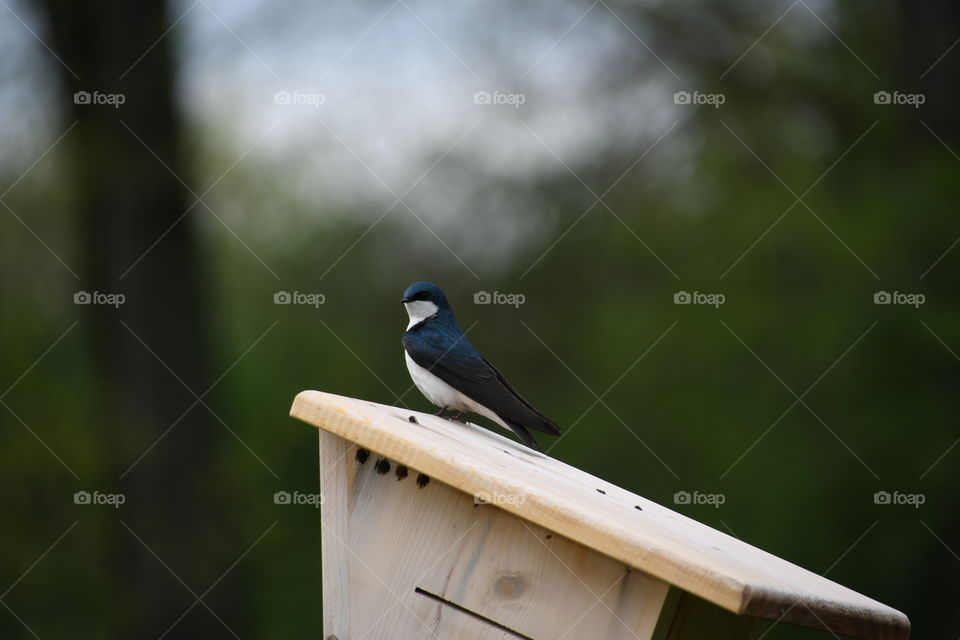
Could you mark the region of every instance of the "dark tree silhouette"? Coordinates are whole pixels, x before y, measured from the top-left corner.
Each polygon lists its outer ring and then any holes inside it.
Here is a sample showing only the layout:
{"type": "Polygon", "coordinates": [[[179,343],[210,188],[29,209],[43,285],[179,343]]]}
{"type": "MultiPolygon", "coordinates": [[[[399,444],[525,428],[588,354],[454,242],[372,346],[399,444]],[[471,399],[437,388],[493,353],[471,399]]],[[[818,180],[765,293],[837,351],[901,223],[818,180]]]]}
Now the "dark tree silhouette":
{"type": "MultiPolygon", "coordinates": [[[[114,587],[108,598],[115,603],[112,635],[119,637],[158,637],[195,601],[171,571],[177,574],[199,596],[232,562],[233,545],[222,543],[230,526],[213,515],[226,504],[216,498],[217,482],[210,472],[223,429],[202,405],[190,407],[213,382],[205,333],[204,298],[194,216],[199,215],[199,206],[184,215],[194,200],[185,186],[182,125],[174,100],[175,74],[167,3],[163,1],[78,3],[67,0],[40,0],[50,26],[51,44],[66,65],[58,66],[71,121],[78,122],[68,139],[75,214],[82,253],[82,289],[125,293],[126,303],[119,309],[91,306],[83,324],[96,366],[103,419],[98,433],[90,434],[114,475],[103,482],[116,482],[128,497],[121,515],[109,522],[102,562],[114,587]],[[77,91],[124,94],[122,106],[78,104],[71,97],[77,91]],[[144,545],[148,545],[168,565],[169,572],[144,545]],[[216,555],[222,547],[230,548],[222,559],[216,555]]],[[[196,606],[172,634],[229,636],[228,630],[201,606],[196,606]]],[[[220,607],[217,614],[227,621],[231,616],[220,607]]],[[[228,587],[218,586],[217,596],[224,597],[228,587]]]]}

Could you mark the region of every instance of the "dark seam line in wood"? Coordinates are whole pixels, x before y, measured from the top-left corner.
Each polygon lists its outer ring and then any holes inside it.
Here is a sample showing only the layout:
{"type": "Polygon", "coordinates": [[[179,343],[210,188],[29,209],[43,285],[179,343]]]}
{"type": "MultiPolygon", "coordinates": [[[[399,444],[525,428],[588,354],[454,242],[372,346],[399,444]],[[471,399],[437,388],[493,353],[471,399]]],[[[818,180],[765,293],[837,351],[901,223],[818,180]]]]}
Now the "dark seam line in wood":
{"type": "Polygon", "coordinates": [[[419,587],[415,587],[415,592],[425,596],[473,617],[481,621],[524,640],[535,640],[535,639],[519,632],[478,613],[466,608],[443,597],[425,590],[419,587]]]}

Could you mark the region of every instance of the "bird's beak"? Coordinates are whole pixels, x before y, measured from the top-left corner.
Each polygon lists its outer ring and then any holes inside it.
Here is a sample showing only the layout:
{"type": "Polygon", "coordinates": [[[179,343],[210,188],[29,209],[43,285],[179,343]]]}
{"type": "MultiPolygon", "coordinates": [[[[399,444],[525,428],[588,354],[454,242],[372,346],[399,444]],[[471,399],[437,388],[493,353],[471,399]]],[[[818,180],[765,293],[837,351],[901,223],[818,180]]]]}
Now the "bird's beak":
{"type": "Polygon", "coordinates": [[[405,304],[406,303],[413,301],[412,298],[404,297],[400,299],[400,302],[405,304]]]}

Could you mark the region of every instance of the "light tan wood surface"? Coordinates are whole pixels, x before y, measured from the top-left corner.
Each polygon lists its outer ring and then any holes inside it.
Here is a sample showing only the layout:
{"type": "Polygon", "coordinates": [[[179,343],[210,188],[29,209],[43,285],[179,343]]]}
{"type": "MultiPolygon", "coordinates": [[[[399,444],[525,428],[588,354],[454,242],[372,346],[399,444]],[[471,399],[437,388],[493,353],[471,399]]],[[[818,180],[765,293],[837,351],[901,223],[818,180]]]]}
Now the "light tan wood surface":
{"type": "MultiPolygon", "coordinates": [[[[465,493],[494,499],[496,507],[651,575],[732,612],[811,627],[863,638],[898,640],[909,637],[909,621],[901,612],[609,483],[478,426],[453,422],[428,414],[317,391],[304,391],[295,398],[290,415],[405,465],[465,493]]],[[[325,517],[324,552],[337,548],[338,519],[347,515],[325,517]]],[[[332,466],[332,483],[321,468],[322,485],[340,491],[346,480],[332,466]]],[[[324,580],[342,581],[349,579],[336,573],[328,577],[325,570],[324,580]]],[[[321,453],[328,462],[338,451],[321,453]]]]}
{"type": "Polygon", "coordinates": [[[334,636],[339,640],[381,640],[445,638],[480,640],[553,639],[651,640],[670,587],[665,582],[509,513],[490,504],[478,503],[473,497],[433,478],[423,486],[417,484],[417,470],[398,477],[396,463],[374,454],[363,464],[356,462],[356,445],[322,430],[321,451],[331,473],[321,473],[324,500],[322,511],[348,514],[347,531],[340,531],[339,516],[323,520],[332,530],[324,532],[324,638],[334,636]],[[346,492],[340,479],[347,475],[346,492]]]}

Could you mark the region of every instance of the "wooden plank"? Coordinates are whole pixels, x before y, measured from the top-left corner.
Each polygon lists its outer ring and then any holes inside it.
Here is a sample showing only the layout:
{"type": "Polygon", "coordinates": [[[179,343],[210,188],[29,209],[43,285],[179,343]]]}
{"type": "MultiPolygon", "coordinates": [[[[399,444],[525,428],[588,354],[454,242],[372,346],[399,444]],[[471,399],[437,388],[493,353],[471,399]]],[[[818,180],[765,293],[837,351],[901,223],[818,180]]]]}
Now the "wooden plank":
{"type": "Polygon", "coordinates": [[[396,465],[374,454],[357,472],[349,500],[350,626],[356,639],[473,638],[477,640],[515,640],[521,638],[578,640],[587,637],[601,637],[607,640],[650,640],[669,585],[575,542],[530,523],[489,504],[476,504],[474,497],[432,478],[424,488],[417,485],[418,470],[411,468],[402,479],[396,475],[396,465]]]}
{"type": "Polygon", "coordinates": [[[319,436],[320,484],[323,501],[321,508],[321,541],[323,560],[322,566],[323,616],[324,638],[333,637],[341,639],[351,638],[350,631],[351,614],[349,592],[350,579],[349,572],[349,558],[346,542],[348,538],[348,463],[353,461],[348,457],[356,449],[350,442],[331,433],[321,430],[319,436]]]}
{"type": "Polygon", "coordinates": [[[530,637],[558,639],[601,638],[608,640],[626,640],[651,638],[669,587],[666,583],[640,571],[628,571],[625,565],[571,540],[489,505],[472,508],[470,497],[460,493],[467,501],[460,504],[476,513],[474,523],[464,537],[462,551],[453,558],[454,562],[438,565],[422,581],[433,589],[440,590],[450,599],[472,610],[481,612],[530,637]]]}
{"type": "Polygon", "coordinates": [[[524,501],[498,504],[501,508],[677,586],[730,611],[866,638],[897,640],[909,637],[909,620],[898,611],[639,496],[473,424],[461,425],[427,414],[316,391],[304,391],[296,397],[290,415],[406,464],[469,494],[524,495],[524,501]]]}

